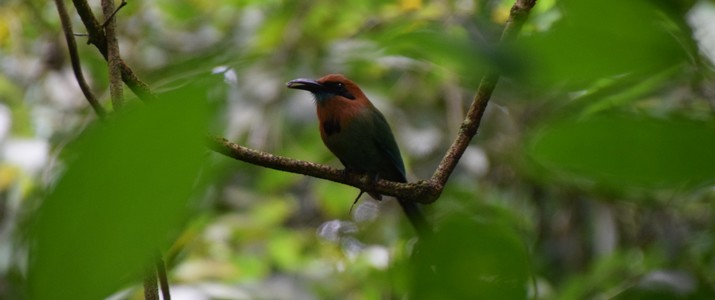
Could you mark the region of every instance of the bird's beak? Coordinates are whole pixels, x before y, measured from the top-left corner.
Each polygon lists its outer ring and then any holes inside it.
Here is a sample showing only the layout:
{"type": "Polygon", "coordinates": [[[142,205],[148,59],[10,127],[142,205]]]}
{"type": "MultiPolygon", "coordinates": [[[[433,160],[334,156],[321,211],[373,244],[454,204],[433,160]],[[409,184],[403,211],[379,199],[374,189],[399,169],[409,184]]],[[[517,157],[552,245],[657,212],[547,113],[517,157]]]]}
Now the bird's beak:
{"type": "Polygon", "coordinates": [[[318,82],[314,80],[306,79],[298,78],[300,79],[295,79],[288,82],[286,85],[288,88],[297,89],[308,90],[306,91],[315,92],[320,91],[325,89],[325,86],[318,82]]]}

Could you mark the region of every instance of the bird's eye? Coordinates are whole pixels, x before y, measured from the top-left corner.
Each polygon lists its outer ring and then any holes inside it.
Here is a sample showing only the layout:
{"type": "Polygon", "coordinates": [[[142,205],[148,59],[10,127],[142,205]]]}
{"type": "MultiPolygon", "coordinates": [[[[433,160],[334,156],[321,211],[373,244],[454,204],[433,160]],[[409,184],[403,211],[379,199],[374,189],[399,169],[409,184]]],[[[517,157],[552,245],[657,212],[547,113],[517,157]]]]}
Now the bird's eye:
{"type": "Polygon", "coordinates": [[[348,90],[345,84],[341,82],[329,82],[325,84],[331,89],[333,94],[339,95],[351,100],[355,100],[356,99],[354,95],[348,91],[348,90]]]}

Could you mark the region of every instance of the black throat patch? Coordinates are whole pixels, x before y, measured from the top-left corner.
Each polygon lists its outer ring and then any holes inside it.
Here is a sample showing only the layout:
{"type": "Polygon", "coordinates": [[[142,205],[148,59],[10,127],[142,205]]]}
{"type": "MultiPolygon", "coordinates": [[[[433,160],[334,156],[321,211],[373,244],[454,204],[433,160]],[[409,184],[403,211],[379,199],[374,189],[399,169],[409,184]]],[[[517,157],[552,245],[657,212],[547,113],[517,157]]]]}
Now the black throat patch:
{"type": "Polygon", "coordinates": [[[333,118],[334,119],[329,119],[323,122],[321,126],[326,136],[331,136],[331,135],[339,133],[341,129],[340,124],[338,120],[333,118]]]}

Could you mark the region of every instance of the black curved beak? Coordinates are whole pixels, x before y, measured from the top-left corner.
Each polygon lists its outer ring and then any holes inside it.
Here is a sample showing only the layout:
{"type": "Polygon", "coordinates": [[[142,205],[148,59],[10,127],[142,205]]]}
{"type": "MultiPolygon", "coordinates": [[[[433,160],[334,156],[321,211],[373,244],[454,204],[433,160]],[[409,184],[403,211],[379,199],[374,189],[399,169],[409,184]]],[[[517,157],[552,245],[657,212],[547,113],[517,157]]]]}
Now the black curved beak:
{"type": "Polygon", "coordinates": [[[296,89],[300,89],[312,92],[325,91],[326,87],[320,83],[314,80],[300,78],[289,81],[286,85],[289,88],[296,89]]]}

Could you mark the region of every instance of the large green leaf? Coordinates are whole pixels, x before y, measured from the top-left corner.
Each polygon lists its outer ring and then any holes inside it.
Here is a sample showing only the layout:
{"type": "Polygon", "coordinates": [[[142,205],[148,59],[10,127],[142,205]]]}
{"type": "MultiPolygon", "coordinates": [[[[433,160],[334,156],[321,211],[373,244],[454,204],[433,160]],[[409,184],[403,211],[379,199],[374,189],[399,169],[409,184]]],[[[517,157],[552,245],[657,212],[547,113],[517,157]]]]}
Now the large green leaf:
{"type": "Polygon", "coordinates": [[[137,279],[141,272],[186,217],[188,202],[199,187],[198,180],[204,154],[203,139],[207,117],[203,101],[194,91],[180,90],[167,95],[157,102],[142,107],[130,107],[105,122],[94,124],[64,151],[68,159],[65,171],[54,188],[43,201],[33,220],[29,272],[29,294],[31,299],[102,299],[129,282],[137,279]]]}
{"type": "Polygon", "coordinates": [[[482,75],[491,67],[496,68],[508,73],[514,72],[508,67],[513,67],[513,62],[509,61],[507,55],[499,56],[492,46],[470,37],[466,30],[460,27],[445,28],[442,24],[427,24],[416,29],[412,28],[406,29],[402,32],[394,29],[386,31],[374,38],[385,52],[390,54],[408,57],[433,64],[437,72],[445,72],[450,77],[457,76],[469,86],[476,87],[482,75]]]}
{"type": "Polygon", "coordinates": [[[594,80],[627,74],[635,74],[646,77],[651,73],[666,69],[675,64],[685,61],[685,51],[674,36],[685,35],[677,30],[673,20],[668,19],[670,13],[652,1],[642,0],[619,1],[614,0],[588,1],[566,0],[558,3],[560,19],[547,31],[524,38],[522,43],[524,54],[528,56],[532,66],[527,78],[535,83],[560,86],[566,82],[572,88],[585,88],[594,80]]]}
{"type": "Polygon", "coordinates": [[[530,268],[526,250],[515,229],[502,219],[496,218],[482,220],[467,217],[458,213],[443,221],[435,235],[421,241],[416,248],[417,252],[413,258],[416,267],[411,297],[415,299],[526,299],[527,283],[530,268]]]}
{"type": "Polygon", "coordinates": [[[528,151],[535,160],[548,168],[585,176],[611,185],[669,187],[686,187],[712,182],[715,178],[715,127],[712,122],[706,122],[681,119],[661,119],[629,115],[601,115],[581,120],[563,120],[548,125],[535,136],[528,151]]]}

